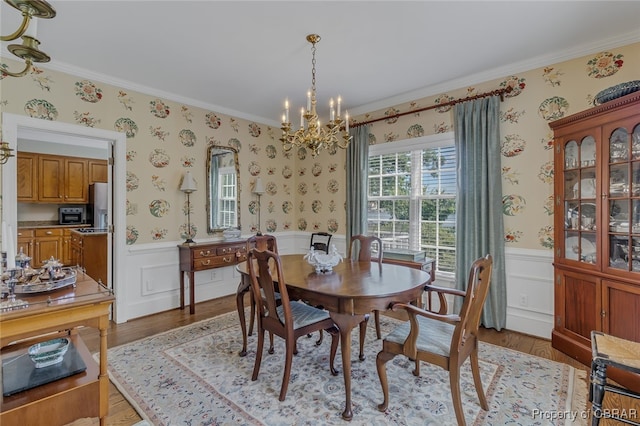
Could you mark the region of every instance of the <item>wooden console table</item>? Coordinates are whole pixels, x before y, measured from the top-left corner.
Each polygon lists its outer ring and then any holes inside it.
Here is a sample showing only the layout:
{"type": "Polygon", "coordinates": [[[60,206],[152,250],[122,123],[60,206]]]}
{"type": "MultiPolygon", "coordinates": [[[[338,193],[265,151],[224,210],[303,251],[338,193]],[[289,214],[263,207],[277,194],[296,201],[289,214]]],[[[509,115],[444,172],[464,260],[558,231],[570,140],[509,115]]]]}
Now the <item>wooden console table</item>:
{"type": "Polygon", "coordinates": [[[247,259],[246,244],[246,239],[236,239],[217,242],[186,244],[177,245],[179,249],[180,269],[180,308],[184,310],[185,302],[185,289],[184,274],[188,273],[189,277],[190,289],[189,302],[190,314],[195,314],[195,282],[194,277],[196,271],[206,270],[235,265],[247,259]]]}
{"type": "Polygon", "coordinates": [[[2,398],[0,414],[0,424],[6,425],[29,424],[64,425],[84,417],[99,417],[101,425],[105,426],[108,409],[109,380],[107,372],[107,330],[109,322],[110,307],[115,299],[112,292],[85,275],[81,274],[77,277],[76,287],[70,287],[47,293],[26,296],[22,295],[18,298],[29,303],[27,308],[0,313],[0,344],[2,359],[25,354],[29,345],[65,335],[70,338],[87,367],[86,371],[2,398]],[[100,330],[100,359],[99,364],[95,362],[76,330],[80,326],[94,327],[100,330]]]}

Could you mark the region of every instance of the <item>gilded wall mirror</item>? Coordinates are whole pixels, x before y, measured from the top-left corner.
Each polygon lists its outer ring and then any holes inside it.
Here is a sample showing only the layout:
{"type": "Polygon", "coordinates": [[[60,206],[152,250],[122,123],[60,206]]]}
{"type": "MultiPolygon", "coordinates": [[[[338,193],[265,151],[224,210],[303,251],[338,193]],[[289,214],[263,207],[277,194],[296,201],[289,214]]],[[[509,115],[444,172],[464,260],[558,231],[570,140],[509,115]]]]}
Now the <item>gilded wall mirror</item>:
{"type": "Polygon", "coordinates": [[[218,233],[230,228],[240,229],[239,171],[238,151],[231,147],[211,145],[207,151],[207,213],[208,221],[207,232],[211,234],[218,233]]]}

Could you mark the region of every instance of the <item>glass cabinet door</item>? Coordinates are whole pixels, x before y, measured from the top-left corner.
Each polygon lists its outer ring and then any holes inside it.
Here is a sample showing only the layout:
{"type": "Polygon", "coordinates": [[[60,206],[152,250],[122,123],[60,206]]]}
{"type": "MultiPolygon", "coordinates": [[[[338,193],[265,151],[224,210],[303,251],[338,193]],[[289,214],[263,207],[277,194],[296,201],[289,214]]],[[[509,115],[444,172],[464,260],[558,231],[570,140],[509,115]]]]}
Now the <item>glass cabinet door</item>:
{"type": "Polygon", "coordinates": [[[578,140],[568,140],[564,146],[564,198],[563,202],[564,210],[564,258],[592,264],[597,263],[596,212],[596,142],[594,137],[590,135],[578,140]]]}
{"type": "Polygon", "coordinates": [[[605,215],[609,218],[608,239],[608,266],[618,270],[640,272],[640,124],[626,126],[623,124],[614,128],[604,135],[608,143],[608,171],[605,175],[606,180],[605,187],[609,189],[605,215]]]}

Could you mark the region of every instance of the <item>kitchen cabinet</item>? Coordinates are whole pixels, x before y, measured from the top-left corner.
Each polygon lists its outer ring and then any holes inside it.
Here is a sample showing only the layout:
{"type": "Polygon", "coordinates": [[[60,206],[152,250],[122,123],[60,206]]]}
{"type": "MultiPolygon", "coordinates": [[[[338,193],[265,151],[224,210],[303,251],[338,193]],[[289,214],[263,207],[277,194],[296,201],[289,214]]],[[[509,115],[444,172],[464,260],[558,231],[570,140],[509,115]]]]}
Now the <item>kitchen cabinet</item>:
{"type": "Polygon", "coordinates": [[[60,260],[64,265],[68,265],[72,266],[74,265],[71,261],[71,228],[63,228],[62,245],[62,256],[60,260]]]}
{"type": "Polygon", "coordinates": [[[38,177],[38,202],[44,202],[63,203],[64,199],[63,195],[65,182],[63,177],[64,169],[63,158],[61,157],[46,155],[38,155],[38,167],[36,176],[38,177]]]}
{"type": "Polygon", "coordinates": [[[88,188],[90,183],[101,181],[106,181],[107,161],[77,157],[71,157],[23,152],[19,151],[17,155],[17,201],[22,202],[31,202],[65,204],[86,204],[88,200],[88,188]]]}
{"type": "Polygon", "coordinates": [[[17,230],[18,251],[22,247],[24,254],[32,258],[31,263],[32,267],[39,267],[52,256],[56,259],[61,261],[65,265],[75,265],[80,263],[72,262],[71,247],[72,245],[71,240],[72,228],[64,227],[43,227],[31,228],[23,227],[17,230]]]}
{"type": "MultiPolygon", "coordinates": [[[[552,346],[588,365],[591,361],[590,331],[597,330],[640,343],[640,92],[636,92],[549,124],[554,133],[554,211],[554,328],[552,334],[552,346]]],[[[611,375],[612,379],[637,390],[640,386],[640,377],[615,371],[611,375]]]]}
{"type": "Polygon", "coordinates": [[[35,268],[43,265],[43,263],[52,257],[57,260],[61,260],[63,256],[63,246],[62,242],[63,232],[63,228],[45,228],[41,229],[35,229],[35,248],[32,263],[35,268]]]}
{"type": "Polygon", "coordinates": [[[17,169],[17,177],[16,181],[17,189],[17,202],[33,202],[38,201],[38,177],[37,173],[38,169],[38,158],[37,154],[18,152],[16,163],[17,169]]]}
{"type": "Polygon", "coordinates": [[[94,160],[92,159],[88,161],[89,185],[97,182],[101,182],[108,183],[108,164],[106,160],[94,160]]]}
{"type": "Polygon", "coordinates": [[[82,253],[82,234],[76,232],[70,231],[70,260],[69,264],[73,266],[82,266],[83,262],[82,253]]]}
{"type": "Polygon", "coordinates": [[[99,282],[107,284],[108,274],[107,254],[108,244],[107,239],[108,233],[104,232],[96,232],[82,233],[72,229],[71,233],[71,265],[78,265],[84,269],[87,275],[99,282]]]}
{"type": "Polygon", "coordinates": [[[35,230],[26,228],[18,228],[17,233],[17,243],[18,253],[22,249],[24,254],[29,257],[33,259],[35,246],[35,230]]]}

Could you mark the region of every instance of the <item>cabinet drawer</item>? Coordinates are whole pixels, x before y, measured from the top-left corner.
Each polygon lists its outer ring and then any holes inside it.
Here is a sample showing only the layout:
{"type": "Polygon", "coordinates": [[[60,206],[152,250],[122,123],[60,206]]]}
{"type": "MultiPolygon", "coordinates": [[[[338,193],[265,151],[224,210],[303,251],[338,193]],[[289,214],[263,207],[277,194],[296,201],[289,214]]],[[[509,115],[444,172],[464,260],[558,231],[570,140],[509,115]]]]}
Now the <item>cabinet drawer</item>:
{"type": "Polygon", "coordinates": [[[197,271],[200,270],[205,270],[217,267],[231,266],[236,264],[236,258],[235,253],[223,256],[202,257],[194,260],[193,265],[193,270],[197,271]]]}
{"type": "Polygon", "coordinates": [[[195,259],[206,258],[217,255],[216,254],[216,248],[214,247],[202,247],[204,248],[200,248],[193,251],[193,258],[195,259]]]}
{"type": "Polygon", "coordinates": [[[234,254],[238,252],[242,253],[246,252],[246,245],[236,245],[234,246],[229,246],[218,248],[217,249],[217,255],[219,255],[234,254]]]}
{"type": "Polygon", "coordinates": [[[35,230],[33,229],[20,229],[20,227],[17,231],[17,237],[20,238],[31,238],[35,236],[35,230]]]}
{"type": "Polygon", "coordinates": [[[35,236],[38,237],[42,237],[63,236],[64,232],[62,228],[45,228],[43,229],[36,229],[35,232],[35,236]]]}

